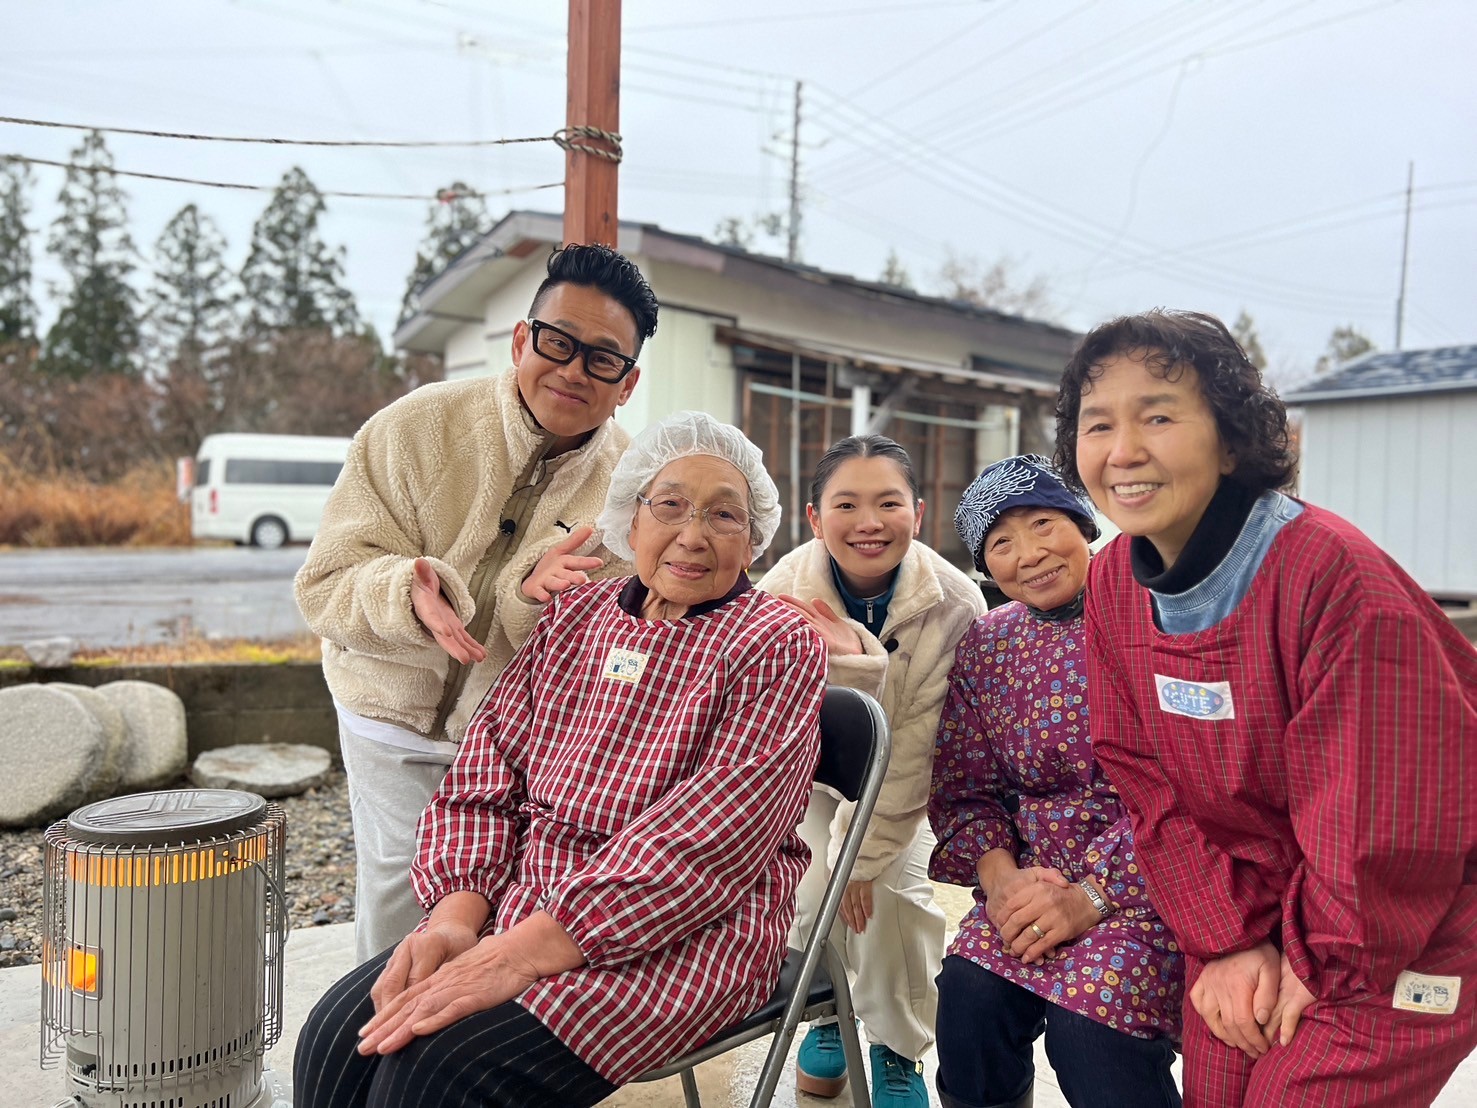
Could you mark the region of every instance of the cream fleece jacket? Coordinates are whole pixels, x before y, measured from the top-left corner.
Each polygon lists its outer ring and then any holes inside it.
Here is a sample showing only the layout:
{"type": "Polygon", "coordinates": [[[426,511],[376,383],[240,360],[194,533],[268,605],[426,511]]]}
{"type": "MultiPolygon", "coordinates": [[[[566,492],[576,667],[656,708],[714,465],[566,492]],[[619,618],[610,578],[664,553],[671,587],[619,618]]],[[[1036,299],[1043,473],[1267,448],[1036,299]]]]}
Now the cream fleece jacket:
{"type": "MultiPolygon", "coordinates": [[[[875,639],[860,623],[847,619],[865,646],[863,656],[829,656],[829,682],[865,691],[877,697],[891,726],[893,747],[887,774],[853,871],[853,880],[872,880],[911,844],[926,816],[936,733],[957,645],[972,622],[987,609],[979,586],[923,543],[914,540],[899,567],[896,587],[880,637],[875,639]],[[896,647],[890,653],[883,644],[896,639],[896,647]]],[[[833,580],[830,557],[822,541],[814,539],[781,558],[759,583],[760,588],[809,600],[820,598],[843,616],[846,610],[833,580]]],[[[833,866],[854,806],[843,802],[832,824],[827,863],[833,866]]]]}
{"type": "MultiPolygon", "coordinates": [[[[630,437],[609,418],[581,448],[553,459],[548,483],[511,537],[500,530],[505,508],[519,480],[552,443],[523,406],[512,369],[494,377],[432,384],[418,389],[374,415],[354,437],[345,467],[329,498],[319,530],[295,582],[295,595],[309,628],[323,638],[324,672],[331,693],[350,711],[436,739],[460,741],[468,721],[492,683],[530,633],[543,608],[521,596],[520,584],[544,553],[582,523],[593,524],[601,509],[612,469],[630,437]],[[459,668],[418,621],[409,598],[415,558],[428,558],[460,620],[470,625],[479,603],[468,590],[480,561],[489,556],[502,565],[482,590],[484,607],[493,606],[486,636],[487,658],[470,670],[439,734],[432,734],[444,693],[459,676],[459,668]]],[[[593,577],[629,574],[632,567],[599,544],[598,531],[582,551],[607,562],[593,577]]]]}

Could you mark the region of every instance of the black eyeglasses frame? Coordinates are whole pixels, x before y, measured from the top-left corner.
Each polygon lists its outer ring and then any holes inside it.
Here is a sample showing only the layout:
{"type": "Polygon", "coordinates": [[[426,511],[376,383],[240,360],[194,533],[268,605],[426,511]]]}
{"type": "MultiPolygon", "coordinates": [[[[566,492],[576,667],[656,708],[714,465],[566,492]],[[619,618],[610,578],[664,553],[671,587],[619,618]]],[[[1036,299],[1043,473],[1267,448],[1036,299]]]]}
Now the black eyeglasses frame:
{"type": "Polygon", "coordinates": [[[530,328],[532,348],[536,354],[558,365],[566,365],[580,356],[582,370],[588,376],[603,383],[616,384],[622,382],[637,365],[637,360],[610,348],[585,343],[560,328],[541,320],[530,318],[527,322],[530,328]],[[597,352],[619,359],[625,366],[616,377],[608,377],[592,371],[589,360],[590,355],[597,352]],[[562,358],[545,353],[540,344],[540,335],[546,331],[555,333],[571,344],[573,350],[568,357],[562,358]]]}

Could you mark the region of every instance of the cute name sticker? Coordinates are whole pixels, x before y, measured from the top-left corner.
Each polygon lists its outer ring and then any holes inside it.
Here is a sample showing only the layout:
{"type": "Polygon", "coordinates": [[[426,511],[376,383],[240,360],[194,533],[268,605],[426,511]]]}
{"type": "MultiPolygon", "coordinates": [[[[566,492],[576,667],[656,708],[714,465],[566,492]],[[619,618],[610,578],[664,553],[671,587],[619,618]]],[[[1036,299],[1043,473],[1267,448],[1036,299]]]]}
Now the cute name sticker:
{"type": "Polygon", "coordinates": [[[1405,970],[1397,976],[1392,1005],[1395,1009],[1432,1014],[1447,1015],[1455,1012],[1460,997],[1461,977],[1423,974],[1405,970]]]}
{"type": "Polygon", "coordinates": [[[1215,682],[1201,683],[1167,677],[1156,673],[1154,677],[1161,711],[1209,721],[1235,718],[1234,705],[1229,682],[1215,682]]]}
{"type": "Polygon", "coordinates": [[[632,683],[639,681],[648,659],[647,655],[623,648],[612,648],[604,662],[602,673],[603,679],[632,683]]]}

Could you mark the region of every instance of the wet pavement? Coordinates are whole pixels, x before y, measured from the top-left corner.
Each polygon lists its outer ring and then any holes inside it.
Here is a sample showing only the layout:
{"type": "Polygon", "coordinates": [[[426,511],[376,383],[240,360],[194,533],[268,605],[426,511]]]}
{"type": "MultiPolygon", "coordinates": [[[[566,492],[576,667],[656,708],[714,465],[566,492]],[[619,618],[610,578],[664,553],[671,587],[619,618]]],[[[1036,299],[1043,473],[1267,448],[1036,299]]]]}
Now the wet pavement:
{"type": "Polygon", "coordinates": [[[281,639],[307,632],[292,595],[292,578],[307,556],[306,545],[273,550],[213,546],[171,549],[84,548],[0,551],[0,648],[51,636],[67,636],[88,647],[99,648],[174,642],[188,637],[217,638],[281,639]]]}

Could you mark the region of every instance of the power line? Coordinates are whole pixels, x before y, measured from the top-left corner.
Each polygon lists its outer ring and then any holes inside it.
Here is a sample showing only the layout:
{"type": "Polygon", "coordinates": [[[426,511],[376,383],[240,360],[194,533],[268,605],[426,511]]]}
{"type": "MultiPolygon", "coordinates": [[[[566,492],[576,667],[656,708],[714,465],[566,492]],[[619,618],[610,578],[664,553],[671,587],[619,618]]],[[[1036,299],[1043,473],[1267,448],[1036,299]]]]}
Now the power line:
{"type": "Polygon", "coordinates": [[[658,23],[637,25],[625,29],[625,33],[659,32],[769,23],[817,21],[835,18],[852,18],[862,16],[900,12],[916,13],[921,10],[979,6],[976,0],[943,0],[943,2],[898,4],[848,9],[825,9],[807,12],[770,15],[755,15],[697,22],[662,24],[658,23]]]}
{"type": "MultiPolygon", "coordinates": [[[[107,174],[126,177],[185,184],[228,190],[267,192],[275,191],[277,186],[215,181],[179,176],[118,169],[106,166],[89,166],[22,155],[0,155],[0,161],[13,161],[31,165],[45,166],[98,174],[107,174]]],[[[356,199],[434,201],[447,202],[468,198],[480,198],[563,187],[564,181],[495,190],[441,190],[434,195],[385,193],[335,190],[318,190],[323,197],[356,199]]]]}
{"type": "Polygon", "coordinates": [[[556,136],[543,136],[474,140],[418,140],[402,141],[380,140],[331,140],[213,135],[134,128],[101,126],[4,116],[0,116],[0,123],[46,128],[109,133],[193,141],[316,147],[387,148],[481,147],[558,141],[556,136]]]}

